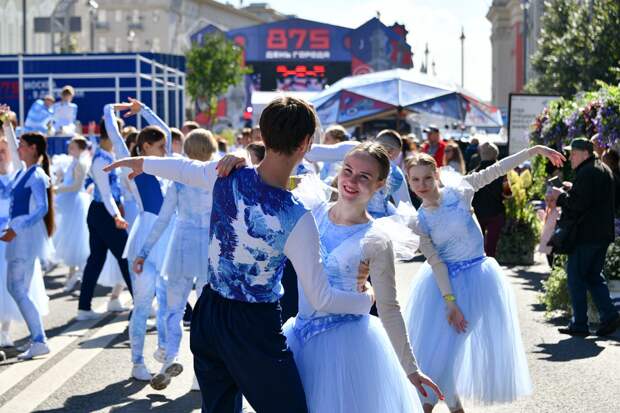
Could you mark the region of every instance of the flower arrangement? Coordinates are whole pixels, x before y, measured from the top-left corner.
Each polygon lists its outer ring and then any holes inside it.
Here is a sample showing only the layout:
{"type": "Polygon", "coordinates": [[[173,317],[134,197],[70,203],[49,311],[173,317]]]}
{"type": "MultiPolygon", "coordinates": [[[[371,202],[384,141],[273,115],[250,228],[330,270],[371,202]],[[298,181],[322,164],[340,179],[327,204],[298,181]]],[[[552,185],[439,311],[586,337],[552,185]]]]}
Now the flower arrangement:
{"type": "Polygon", "coordinates": [[[535,119],[530,128],[530,140],[536,144],[542,144],[560,149],[563,145],[567,145],[574,137],[584,136],[589,138],[598,133],[598,144],[604,147],[609,147],[620,141],[620,86],[613,86],[600,82],[598,90],[579,94],[573,99],[567,99],[561,98],[550,103],[535,119]]]}
{"type": "Polygon", "coordinates": [[[506,223],[502,231],[497,250],[497,260],[503,264],[531,265],[534,261],[534,251],[540,236],[541,224],[531,203],[532,197],[531,189],[533,185],[532,173],[527,169],[520,174],[515,171],[510,171],[507,176],[512,196],[505,201],[506,223]]]}
{"type": "Polygon", "coordinates": [[[595,121],[598,137],[598,145],[604,147],[609,147],[620,140],[620,88],[616,87],[609,87],[601,90],[600,105],[595,121]]]}

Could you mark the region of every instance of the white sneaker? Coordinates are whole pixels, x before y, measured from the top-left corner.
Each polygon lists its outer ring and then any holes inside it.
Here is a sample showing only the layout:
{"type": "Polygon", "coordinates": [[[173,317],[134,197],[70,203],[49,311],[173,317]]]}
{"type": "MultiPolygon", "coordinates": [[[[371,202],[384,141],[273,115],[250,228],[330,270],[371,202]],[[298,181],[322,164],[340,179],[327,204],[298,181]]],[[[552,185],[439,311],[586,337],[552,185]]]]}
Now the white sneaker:
{"type": "Polygon", "coordinates": [[[137,380],[142,381],[150,381],[152,377],[152,375],[145,365],[143,364],[134,364],[132,370],[132,377],[137,380]]]}
{"type": "Polygon", "coordinates": [[[155,352],[154,352],[153,356],[156,361],[163,364],[166,360],[166,352],[165,348],[160,347],[159,346],[155,352]]]}
{"type": "Polygon", "coordinates": [[[0,334],[0,348],[9,347],[14,347],[14,344],[9,335],[8,331],[1,331],[0,334]]]}
{"type": "Polygon", "coordinates": [[[150,382],[151,387],[156,390],[162,390],[166,388],[171,382],[171,378],[180,375],[183,370],[183,366],[175,360],[165,364],[162,368],[159,373],[152,378],[150,382]]]}
{"type": "Polygon", "coordinates": [[[195,375],[194,375],[190,391],[200,391],[200,389],[199,384],[195,375]]]}
{"type": "Polygon", "coordinates": [[[35,357],[45,355],[50,353],[50,350],[47,344],[43,343],[33,342],[28,350],[18,355],[17,358],[20,360],[29,360],[35,357]]]}
{"type": "Polygon", "coordinates": [[[180,375],[183,371],[184,369],[182,364],[175,360],[172,362],[166,363],[162,368],[163,372],[167,374],[171,377],[175,377],[180,375]]]}
{"type": "Polygon", "coordinates": [[[123,312],[129,310],[121,304],[119,297],[115,299],[112,299],[108,302],[107,307],[107,311],[110,312],[123,312]]]}
{"type": "Polygon", "coordinates": [[[68,278],[62,290],[66,293],[73,291],[80,280],[81,274],[76,272],[71,276],[68,278]]]}
{"type": "Polygon", "coordinates": [[[93,320],[101,318],[102,314],[95,312],[91,310],[90,311],[84,310],[78,310],[77,317],[76,315],[76,320],[81,321],[89,320],[93,320]]]}

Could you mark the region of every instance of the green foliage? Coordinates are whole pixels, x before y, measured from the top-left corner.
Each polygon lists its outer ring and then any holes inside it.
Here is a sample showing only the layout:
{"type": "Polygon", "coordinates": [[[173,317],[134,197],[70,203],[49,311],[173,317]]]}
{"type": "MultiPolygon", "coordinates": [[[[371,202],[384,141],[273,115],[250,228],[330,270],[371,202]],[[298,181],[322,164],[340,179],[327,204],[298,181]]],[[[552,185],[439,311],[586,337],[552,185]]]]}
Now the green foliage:
{"type": "Polygon", "coordinates": [[[547,174],[546,169],[548,162],[547,158],[540,156],[536,156],[532,161],[532,184],[528,191],[531,199],[540,200],[544,199],[546,194],[546,188],[547,174]]]}
{"type": "Polygon", "coordinates": [[[248,68],[243,66],[243,56],[240,48],[221,34],[212,34],[204,37],[203,45],[193,44],[191,49],[186,53],[187,89],[189,95],[200,105],[208,105],[211,122],[213,122],[216,109],[218,97],[225,93],[229,87],[236,85],[242,80],[244,75],[252,71],[248,68]]]}
{"type": "Polygon", "coordinates": [[[541,303],[545,305],[547,315],[550,315],[554,312],[559,311],[568,316],[571,312],[571,304],[567,281],[567,275],[565,267],[566,263],[566,256],[560,256],[555,259],[554,265],[548,278],[543,283],[543,294],[539,297],[541,303]]]}
{"type": "Polygon", "coordinates": [[[620,280],[620,237],[617,237],[614,243],[611,244],[608,249],[604,266],[603,273],[608,280],[620,280]]]}
{"type": "Polygon", "coordinates": [[[507,176],[510,185],[512,196],[505,201],[506,224],[502,230],[497,250],[497,260],[503,264],[533,264],[534,251],[540,236],[541,224],[531,203],[532,195],[533,178],[529,170],[526,170],[519,175],[514,171],[509,172],[507,176]]]}
{"type": "Polygon", "coordinates": [[[538,75],[528,83],[527,90],[537,93],[554,94],[569,97],[580,91],[594,89],[598,80],[614,84],[620,82],[620,2],[616,0],[592,0],[588,1],[572,0],[547,0],[545,4],[545,12],[541,19],[541,31],[537,50],[532,59],[532,66],[538,75]]]}

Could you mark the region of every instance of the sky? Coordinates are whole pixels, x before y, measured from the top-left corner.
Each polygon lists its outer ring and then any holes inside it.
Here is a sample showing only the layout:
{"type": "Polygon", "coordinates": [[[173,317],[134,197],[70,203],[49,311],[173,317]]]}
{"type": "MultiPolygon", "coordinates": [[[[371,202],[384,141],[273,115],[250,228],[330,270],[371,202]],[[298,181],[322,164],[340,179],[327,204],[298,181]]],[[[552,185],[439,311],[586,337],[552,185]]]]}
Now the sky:
{"type": "MultiPolygon", "coordinates": [[[[389,26],[396,22],[405,25],[409,32],[407,40],[412,47],[415,68],[419,69],[424,57],[425,43],[429,45],[429,65],[434,58],[436,65],[436,75],[439,80],[460,84],[461,74],[461,49],[460,44],[461,26],[465,33],[465,88],[481,99],[489,101],[491,97],[491,79],[492,69],[490,36],[491,32],[491,25],[486,16],[492,0],[311,0],[307,1],[293,0],[260,0],[266,2],[274,9],[285,14],[294,14],[301,18],[353,28],[358,27],[379,13],[381,21],[389,26]]],[[[244,0],[244,5],[259,0],[244,0]]]]}

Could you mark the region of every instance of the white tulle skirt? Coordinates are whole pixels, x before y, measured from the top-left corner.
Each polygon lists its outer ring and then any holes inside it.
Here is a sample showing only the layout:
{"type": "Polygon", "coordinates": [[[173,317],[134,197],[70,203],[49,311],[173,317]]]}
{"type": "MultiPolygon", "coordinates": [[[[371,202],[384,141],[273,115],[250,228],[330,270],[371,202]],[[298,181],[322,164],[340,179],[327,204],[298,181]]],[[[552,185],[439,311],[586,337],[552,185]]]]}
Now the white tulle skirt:
{"type": "MultiPolygon", "coordinates": [[[[457,303],[468,323],[467,333],[459,334],[447,323],[445,304],[430,267],[427,263],[422,266],[413,281],[409,299],[405,309],[405,318],[410,339],[421,370],[433,379],[443,391],[449,406],[454,406],[458,398],[477,404],[509,403],[521,396],[532,394],[532,386],[520,332],[516,302],[513,292],[500,267],[493,258],[485,258],[476,264],[464,269],[451,279],[452,288],[457,299],[457,303]]],[[[434,404],[436,400],[422,400],[434,404]]]]}
{"type": "Polygon", "coordinates": [[[290,319],[283,327],[289,346],[293,352],[303,385],[310,413],[402,413],[423,412],[420,401],[399,362],[397,356],[379,319],[373,316],[363,316],[359,320],[345,322],[311,338],[303,345],[293,331],[294,319],[290,319]]]}
{"type": "Polygon", "coordinates": [[[112,253],[108,250],[105,263],[103,268],[98,279],[97,284],[106,287],[113,287],[119,284],[124,284],[124,283],[118,262],[112,253]]]}
{"type": "MultiPolygon", "coordinates": [[[[22,322],[23,318],[16,303],[8,292],[7,283],[7,270],[6,261],[4,257],[6,243],[0,241],[0,322],[13,321],[22,322]]],[[[41,315],[44,316],[49,313],[49,299],[46,292],[41,268],[40,261],[36,258],[34,271],[29,290],[29,298],[31,299],[41,315]]]]}
{"type": "MultiPolygon", "coordinates": [[[[130,265],[139,254],[147,239],[158,216],[148,212],[141,212],[136,219],[130,231],[123,256],[128,259],[130,265]]],[[[159,273],[162,269],[175,219],[173,218],[157,242],[153,247],[146,261],[152,263],[159,273]]]]}
{"type": "Polygon", "coordinates": [[[177,220],[172,232],[163,264],[163,268],[162,275],[167,278],[171,277],[196,278],[206,278],[208,273],[209,228],[198,227],[190,223],[177,220]]]}
{"type": "Polygon", "coordinates": [[[76,192],[60,193],[56,198],[56,209],[58,221],[53,239],[56,252],[56,258],[63,261],[66,265],[83,268],[90,253],[89,246],[89,233],[86,221],[86,218],[91,200],[89,194],[81,192],[76,192]]]}

